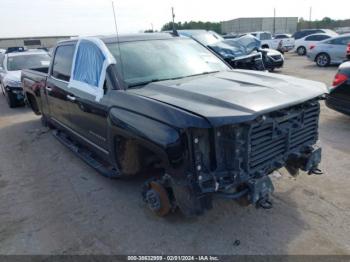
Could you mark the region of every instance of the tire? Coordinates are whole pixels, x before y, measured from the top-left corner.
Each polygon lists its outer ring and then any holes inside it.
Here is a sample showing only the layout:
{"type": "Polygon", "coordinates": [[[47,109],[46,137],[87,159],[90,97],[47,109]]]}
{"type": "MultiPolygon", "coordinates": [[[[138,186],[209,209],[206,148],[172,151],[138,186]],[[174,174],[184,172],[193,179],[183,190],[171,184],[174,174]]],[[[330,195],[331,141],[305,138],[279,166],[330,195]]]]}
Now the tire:
{"type": "Polygon", "coordinates": [[[32,110],[36,115],[41,115],[41,113],[36,100],[34,96],[28,93],[25,93],[25,98],[26,98],[25,100],[27,104],[32,110]]]}
{"type": "Polygon", "coordinates": [[[326,53],[321,53],[316,56],[315,61],[317,65],[317,66],[322,67],[327,67],[329,65],[331,61],[330,56],[326,53]]]}
{"type": "Polygon", "coordinates": [[[0,85],[1,91],[4,97],[6,97],[5,91],[3,86],[1,82],[0,81],[0,85]]]}
{"type": "Polygon", "coordinates": [[[14,108],[17,107],[18,103],[17,99],[12,92],[6,92],[6,95],[5,96],[8,104],[10,108],[14,108]]]}
{"type": "Polygon", "coordinates": [[[55,128],[54,127],[48,119],[46,115],[42,114],[41,118],[41,122],[42,126],[47,127],[51,129],[55,128]]]}
{"type": "Polygon", "coordinates": [[[303,46],[301,46],[297,48],[297,54],[300,56],[304,56],[306,53],[306,48],[303,46]]]}

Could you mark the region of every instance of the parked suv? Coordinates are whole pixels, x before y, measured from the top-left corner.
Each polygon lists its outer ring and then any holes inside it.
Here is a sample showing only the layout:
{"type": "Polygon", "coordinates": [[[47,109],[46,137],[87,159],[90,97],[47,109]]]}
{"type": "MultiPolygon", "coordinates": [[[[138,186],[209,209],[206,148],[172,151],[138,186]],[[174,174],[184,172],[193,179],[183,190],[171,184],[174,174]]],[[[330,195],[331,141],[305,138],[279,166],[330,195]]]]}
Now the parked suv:
{"type": "Polygon", "coordinates": [[[337,36],[338,34],[332,30],[328,29],[304,29],[306,30],[301,30],[294,33],[292,36],[295,40],[297,40],[307,36],[310,35],[318,33],[323,33],[328,34],[333,36],[337,36]]]}
{"type": "Polygon", "coordinates": [[[9,48],[4,54],[0,54],[0,88],[8,103],[9,107],[13,108],[19,105],[23,104],[24,96],[22,91],[21,74],[21,69],[38,69],[49,66],[50,57],[47,52],[39,50],[29,50],[27,51],[23,48],[9,48]]]}

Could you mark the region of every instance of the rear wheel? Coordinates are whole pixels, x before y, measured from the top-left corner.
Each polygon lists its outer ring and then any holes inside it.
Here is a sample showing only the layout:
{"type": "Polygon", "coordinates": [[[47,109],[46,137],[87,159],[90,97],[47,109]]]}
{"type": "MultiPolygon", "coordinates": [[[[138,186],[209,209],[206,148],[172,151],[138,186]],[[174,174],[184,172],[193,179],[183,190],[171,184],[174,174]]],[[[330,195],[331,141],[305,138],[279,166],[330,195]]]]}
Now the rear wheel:
{"type": "Polygon", "coordinates": [[[25,94],[26,99],[25,99],[30,108],[31,108],[36,115],[40,115],[41,113],[36,100],[34,96],[32,94],[28,93],[25,94]]]}
{"type": "Polygon", "coordinates": [[[314,60],[316,60],[316,64],[320,67],[325,67],[329,65],[331,60],[330,61],[330,57],[329,55],[325,53],[320,53],[322,54],[317,55],[316,59],[314,60]]]}
{"type": "Polygon", "coordinates": [[[306,54],[306,48],[303,46],[301,46],[297,48],[297,51],[298,55],[303,56],[306,54]]]}
{"type": "Polygon", "coordinates": [[[6,96],[4,87],[3,86],[1,82],[0,81],[0,85],[1,91],[4,97],[5,96],[6,96]]]}
{"type": "Polygon", "coordinates": [[[49,127],[47,128],[53,129],[54,127],[51,123],[47,116],[43,114],[42,113],[41,120],[41,124],[45,127],[49,127]]]}

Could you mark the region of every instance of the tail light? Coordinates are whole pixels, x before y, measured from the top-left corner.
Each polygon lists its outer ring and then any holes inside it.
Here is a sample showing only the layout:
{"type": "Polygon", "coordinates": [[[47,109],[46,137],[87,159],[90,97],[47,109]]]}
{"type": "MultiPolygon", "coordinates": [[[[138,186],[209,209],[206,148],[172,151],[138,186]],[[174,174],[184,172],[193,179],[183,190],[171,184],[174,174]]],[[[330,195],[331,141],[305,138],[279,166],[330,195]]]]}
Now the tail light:
{"type": "Polygon", "coordinates": [[[350,54],[350,43],[348,43],[347,50],[347,54],[350,54]]]}
{"type": "Polygon", "coordinates": [[[310,45],[309,49],[311,50],[316,47],[314,46],[316,45],[310,45]]]}
{"type": "Polygon", "coordinates": [[[348,80],[348,76],[344,74],[338,73],[337,73],[333,81],[333,82],[332,86],[335,87],[340,85],[346,81],[348,80]]]}

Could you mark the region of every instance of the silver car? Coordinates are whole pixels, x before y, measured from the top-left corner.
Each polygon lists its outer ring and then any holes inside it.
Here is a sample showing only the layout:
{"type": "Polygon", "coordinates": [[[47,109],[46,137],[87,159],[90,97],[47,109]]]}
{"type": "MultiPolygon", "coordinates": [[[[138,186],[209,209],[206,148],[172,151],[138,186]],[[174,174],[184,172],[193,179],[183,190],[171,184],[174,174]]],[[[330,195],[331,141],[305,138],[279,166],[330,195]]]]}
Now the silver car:
{"type": "Polygon", "coordinates": [[[350,43],[350,34],[346,34],[335,37],[319,42],[313,46],[311,46],[307,53],[308,59],[314,62],[321,67],[325,67],[331,64],[341,64],[346,58],[346,52],[348,43],[350,43]]]}
{"type": "Polygon", "coordinates": [[[0,54],[0,89],[5,97],[10,108],[12,108],[23,104],[24,95],[22,90],[21,75],[21,70],[26,69],[33,69],[44,68],[49,67],[50,57],[46,51],[40,50],[33,50],[17,49],[12,50],[7,50],[5,54],[0,54]]]}

